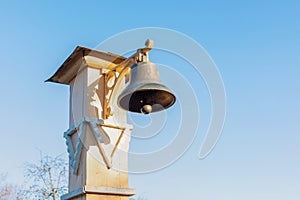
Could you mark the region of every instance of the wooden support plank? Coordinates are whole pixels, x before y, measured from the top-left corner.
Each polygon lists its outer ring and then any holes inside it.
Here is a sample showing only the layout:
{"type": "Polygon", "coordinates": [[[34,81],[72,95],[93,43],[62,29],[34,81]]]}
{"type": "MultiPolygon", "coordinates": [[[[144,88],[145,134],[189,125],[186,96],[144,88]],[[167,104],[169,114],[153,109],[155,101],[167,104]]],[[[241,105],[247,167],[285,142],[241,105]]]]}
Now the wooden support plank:
{"type": "Polygon", "coordinates": [[[101,137],[100,134],[100,132],[96,124],[96,123],[91,122],[89,123],[93,131],[93,132],[92,136],[93,135],[95,140],[97,144],[97,146],[102,157],[104,162],[106,165],[107,169],[111,169],[112,165],[107,156],[106,155],[106,154],[101,144],[101,142],[104,143],[104,142],[101,137]]]}
{"type": "Polygon", "coordinates": [[[125,131],[125,129],[123,129],[119,137],[118,138],[117,142],[116,143],[112,152],[111,153],[110,157],[112,158],[118,146],[125,131]]]}
{"type": "Polygon", "coordinates": [[[84,122],[82,122],[79,127],[78,140],[76,146],[76,150],[74,156],[72,170],[73,170],[73,174],[77,174],[78,170],[78,168],[80,161],[81,154],[83,146],[83,140],[85,136],[86,128],[86,123],[84,122]]]}

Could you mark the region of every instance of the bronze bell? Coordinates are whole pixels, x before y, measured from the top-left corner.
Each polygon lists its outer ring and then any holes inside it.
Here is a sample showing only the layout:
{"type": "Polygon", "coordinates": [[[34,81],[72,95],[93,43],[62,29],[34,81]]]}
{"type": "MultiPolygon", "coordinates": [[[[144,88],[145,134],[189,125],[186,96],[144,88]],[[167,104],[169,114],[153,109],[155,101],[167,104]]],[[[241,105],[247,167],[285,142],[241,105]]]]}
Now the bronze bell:
{"type": "Polygon", "coordinates": [[[159,111],[167,108],[171,106],[175,103],[176,98],[172,91],[161,83],[158,71],[156,65],[148,61],[146,62],[142,62],[135,64],[131,67],[130,81],[128,85],[121,93],[118,98],[118,105],[122,108],[128,111],[146,114],[159,111]]]}

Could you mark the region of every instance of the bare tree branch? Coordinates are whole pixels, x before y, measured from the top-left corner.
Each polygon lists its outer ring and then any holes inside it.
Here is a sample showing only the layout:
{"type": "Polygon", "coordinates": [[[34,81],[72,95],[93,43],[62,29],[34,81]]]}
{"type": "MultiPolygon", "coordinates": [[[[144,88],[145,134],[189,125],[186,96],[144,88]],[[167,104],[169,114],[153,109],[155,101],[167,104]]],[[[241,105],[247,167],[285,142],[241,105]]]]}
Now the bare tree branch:
{"type": "Polygon", "coordinates": [[[67,192],[67,183],[68,179],[67,162],[60,156],[55,157],[47,156],[43,156],[38,163],[29,163],[25,164],[24,173],[26,183],[23,190],[21,192],[22,199],[38,199],[42,200],[49,199],[56,200],[60,198],[60,196],[67,192]]]}

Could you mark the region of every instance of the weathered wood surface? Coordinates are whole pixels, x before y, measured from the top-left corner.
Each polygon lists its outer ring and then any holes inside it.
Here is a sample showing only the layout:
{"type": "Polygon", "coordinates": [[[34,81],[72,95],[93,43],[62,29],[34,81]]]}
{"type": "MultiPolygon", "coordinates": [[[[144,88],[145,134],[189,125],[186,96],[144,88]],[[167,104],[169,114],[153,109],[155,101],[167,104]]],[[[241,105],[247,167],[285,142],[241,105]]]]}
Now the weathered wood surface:
{"type": "MultiPolygon", "coordinates": [[[[134,195],[134,190],[128,189],[128,175],[126,171],[128,170],[128,153],[130,138],[131,128],[126,121],[126,111],[120,109],[117,105],[116,100],[113,100],[111,107],[113,115],[107,119],[102,121],[109,126],[86,126],[84,136],[78,138],[78,131],[74,131],[70,137],[73,156],[74,159],[80,159],[76,169],[77,173],[73,173],[70,168],[69,181],[69,198],[73,194],[82,192],[82,194],[76,195],[70,199],[78,200],[80,199],[88,200],[97,199],[128,200],[130,195],[134,195]],[[75,153],[78,146],[78,142],[79,138],[82,140],[81,155],[75,153]],[[92,188],[104,189],[111,188],[110,192],[100,192],[92,191],[92,188]],[[111,169],[107,169],[109,164],[112,164],[111,169]],[[86,188],[85,192],[79,188],[86,188]],[[103,140],[99,139],[99,134],[103,140]],[[103,159],[105,154],[107,159],[103,159]],[[96,131],[98,135],[94,135],[96,131]],[[117,148],[114,148],[117,143],[117,148]]],[[[74,67],[69,66],[70,71],[65,67],[62,75],[62,70],[54,75],[57,78],[61,78],[62,83],[70,85],[70,105],[69,126],[73,127],[85,118],[88,119],[101,119],[102,115],[103,101],[105,97],[102,74],[103,70],[95,67],[97,59],[87,62],[80,57],[74,55],[65,65],[76,64],[77,73],[74,77],[74,67]],[[93,66],[88,65],[89,62],[93,64],[93,66]]],[[[105,55],[101,52],[101,56],[107,60],[115,59],[115,63],[121,62],[124,59],[111,54],[105,55]]],[[[125,87],[125,77],[118,89],[117,94],[125,87]]],[[[93,55],[90,51],[89,56],[93,55]]],[[[99,53],[95,53],[99,56],[99,53]]]]}

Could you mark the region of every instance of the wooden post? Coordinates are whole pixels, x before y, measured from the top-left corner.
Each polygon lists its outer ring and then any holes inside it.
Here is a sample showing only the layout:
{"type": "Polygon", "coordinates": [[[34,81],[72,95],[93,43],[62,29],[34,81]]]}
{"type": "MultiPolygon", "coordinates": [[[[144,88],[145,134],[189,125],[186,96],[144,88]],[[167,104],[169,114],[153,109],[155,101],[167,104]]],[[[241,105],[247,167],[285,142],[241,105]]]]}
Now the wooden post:
{"type": "MultiPolygon", "coordinates": [[[[122,62],[126,58],[109,53],[105,53],[78,46],[69,57],[57,71],[48,81],[70,85],[70,117],[69,128],[64,134],[68,149],[70,162],[69,183],[69,193],[63,196],[62,199],[83,200],[105,199],[110,200],[128,200],[130,196],[135,194],[134,190],[128,188],[128,151],[132,127],[126,123],[126,112],[118,107],[114,99],[110,108],[112,115],[103,120],[103,113],[107,103],[106,99],[109,92],[112,92],[107,90],[108,84],[105,78],[105,74],[108,68],[116,65],[122,62]]],[[[118,94],[125,85],[125,77],[118,88],[118,94]]]]}

